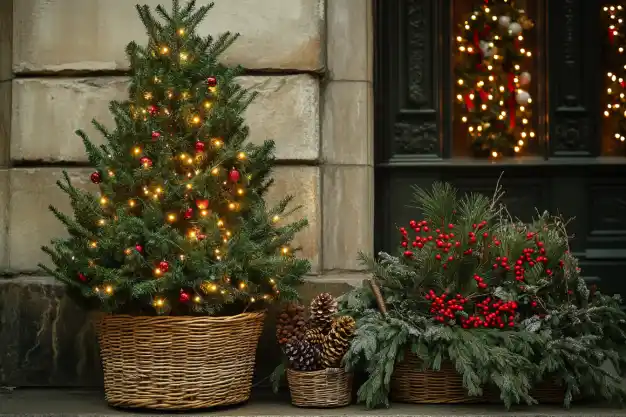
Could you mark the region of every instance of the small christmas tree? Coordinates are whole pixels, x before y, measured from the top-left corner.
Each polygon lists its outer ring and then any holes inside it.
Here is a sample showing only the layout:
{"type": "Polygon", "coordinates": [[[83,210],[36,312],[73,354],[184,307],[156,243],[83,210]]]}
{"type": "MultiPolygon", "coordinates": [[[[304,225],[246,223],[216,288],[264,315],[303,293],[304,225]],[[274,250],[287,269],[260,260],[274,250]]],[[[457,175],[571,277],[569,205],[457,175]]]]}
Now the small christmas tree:
{"type": "Polygon", "coordinates": [[[456,60],[455,70],[457,78],[457,97],[461,110],[461,121],[467,125],[467,131],[472,143],[472,147],[477,155],[494,157],[511,156],[522,150],[525,145],[535,134],[531,127],[531,114],[530,107],[532,100],[528,91],[531,79],[527,62],[533,54],[524,43],[524,32],[532,28],[533,24],[523,10],[516,8],[514,0],[484,0],[459,27],[460,32],[456,40],[459,53],[456,60]]]}
{"type": "Polygon", "coordinates": [[[76,132],[83,140],[90,162],[96,169],[90,180],[101,188],[98,194],[82,191],[72,185],[67,174],[59,186],[70,198],[74,214],[73,218],[51,207],[54,214],[69,230],[69,237],[54,240],[51,246],[42,248],[52,259],[55,268],[41,265],[44,270],[66,284],[69,294],[93,307],[116,313],[190,315],[196,314],[227,315],[258,309],[277,298],[293,299],[298,295],[293,287],[309,269],[308,261],[296,258],[290,244],[295,234],[306,226],[306,219],[285,225],[281,221],[292,198],[286,197],[274,207],[268,208],[262,197],[273,181],[268,177],[274,162],[274,143],[269,140],[258,146],[247,142],[248,130],[241,115],[255,97],[236,83],[236,77],[242,74],[242,68],[226,68],[218,62],[219,56],[237,39],[237,35],[226,33],[216,38],[199,36],[196,30],[213,5],[196,8],[193,0],[183,6],[174,0],[171,13],[161,6],[155,7],[160,21],[147,6],[136,6],[149,38],[146,47],[132,42],[126,48],[132,71],[128,100],[111,102],[110,109],[116,125],[111,131],[95,120],[94,125],[106,140],[106,144],[96,147],[83,131],[76,132]]]}

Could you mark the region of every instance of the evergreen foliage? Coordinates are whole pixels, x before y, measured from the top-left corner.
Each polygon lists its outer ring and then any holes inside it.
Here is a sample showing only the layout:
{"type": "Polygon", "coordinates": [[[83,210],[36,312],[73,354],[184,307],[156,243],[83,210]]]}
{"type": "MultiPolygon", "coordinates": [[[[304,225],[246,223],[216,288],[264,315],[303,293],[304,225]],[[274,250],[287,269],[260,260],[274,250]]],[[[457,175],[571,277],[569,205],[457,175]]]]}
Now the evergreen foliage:
{"type": "Polygon", "coordinates": [[[409,354],[417,355],[425,369],[439,370],[443,361],[451,361],[461,376],[470,396],[481,396],[486,387],[499,389],[501,399],[507,407],[522,402],[533,404],[532,389],[539,381],[555,378],[565,387],[564,405],[568,406],[573,398],[580,394],[621,401],[625,397],[623,376],[626,341],[626,319],[619,297],[609,297],[588,286],[581,277],[576,258],[569,251],[566,223],[560,218],[544,213],[529,224],[511,218],[499,201],[503,194],[499,188],[491,199],[479,194],[471,194],[460,197],[449,184],[435,183],[431,190],[415,189],[416,207],[425,216],[423,221],[410,221],[410,228],[400,228],[401,243],[397,256],[381,252],[376,260],[362,254],[360,258],[371,272],[388,310],[384,315],[379,311],[374,293],[369,286],[355,289],[340,299],[340,314],[352,315],[357,321],[356,336],[345,358],[347,368],[364,368],[370,376],[359,390],[358,397],[370,407],[386,405],[395,364],[409,354]],[[612,363],[613,371],[607,369],[607,362],[612,363]]]}
{"type": "Polygon", "coordinates": [[[98,195],[73,187],[68,174],[57,184],[69,196],[74,216],[68,216],[51,207],[54,214],[68,229],[69,237],[57,239],[42,249],[51,256],[54,267],[40,266],[68,286],[68,293],[86,306],[117,313],[191,315],[195,314],[228,315],[258,309],[277,298],[293,299],[298,296],[293,287],[309,269],[308,261],[295,257],[290,244],[295,234],[306,226],[306,219],[283,225],[281,218],[290,214],[290,197],[286,197],[275,206],[267,207],[263,196],[272,183],[269,175],[274,163],[274,143],[268,140],[259,145],[247,142],[248,130],[241,115],[256,96],[236,83],[236,77],[242,74],[242,68],[226,68],[217,59],[238,37],[227,32],[218,37],[202,37],[195,32],[213,5],[196,7],[193,0],[183,5],[174,0],[171,12],[158,5],[154,11],[147,6],[136,6],[149,38],[146,47],[132,41],[126,48],[132,71],[128,100],[111,102],[110,109],[116,125],[111,131],[94,119],[93,124],[105,139],[105,144],[97,147],[82,130],[76,132],[83,140],[90,162],[97,170],[90,178],[101,187],[98,195]]]}

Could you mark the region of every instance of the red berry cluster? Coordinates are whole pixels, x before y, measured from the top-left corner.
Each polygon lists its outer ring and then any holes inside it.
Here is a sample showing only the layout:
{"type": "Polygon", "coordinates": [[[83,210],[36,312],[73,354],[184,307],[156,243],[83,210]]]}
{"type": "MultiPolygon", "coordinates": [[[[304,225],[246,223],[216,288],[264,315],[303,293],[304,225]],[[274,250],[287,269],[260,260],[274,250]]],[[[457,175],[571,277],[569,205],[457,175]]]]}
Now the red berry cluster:
{"type": "Polygon", "coordinates": [[[513,301],[504,301],[497,299],[487,298],[476,304],[477,313],[461,320],[462,327],[466,329],[472,327],[476,328],[480,327],[493,328],[503,328],[507,325],[512,328],[515,324],[515,314],[518,307],[517,303],[513,301]]]}
{"type": "Polygon", "coordinates": [[[476,273],[473,277],[477,284],[477,287],[480,289],[485,289],[489,286],[484,282],[484,278],[483,278],[477,274],[476,273]]]}
{"type": "Polygon", "coordinates": [[[426,300],[430,300],[431,302],[430,312],[434,314],[434,319],[439,322],[443,323],[448,322],[454,319],[457,312],[464,311],[464,305],[467,300],[461,294],[457,294],[456,297],[448,299],[448,294],[444,293],[439,296],[438,297],[432,289],[425,297],[426,300]]]}

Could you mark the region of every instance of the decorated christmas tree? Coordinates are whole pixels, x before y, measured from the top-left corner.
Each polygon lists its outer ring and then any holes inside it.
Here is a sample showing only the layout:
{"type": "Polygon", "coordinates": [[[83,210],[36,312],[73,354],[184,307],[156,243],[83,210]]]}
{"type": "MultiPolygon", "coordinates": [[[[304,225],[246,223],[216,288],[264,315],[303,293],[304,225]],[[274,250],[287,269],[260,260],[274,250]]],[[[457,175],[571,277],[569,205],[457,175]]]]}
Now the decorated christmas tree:
{"type": "Polygon", "coordinates": [[[238,37],[228,32],[216,38],[200,36],[196,30],[213,5],[197,7],[193,0],[183,6],[174,0],[171,13],[158,5],[156,15],[146,6],[136,6],[148,35],[147,45],[129,44],[126,49],[131,69],[127,100],[111,102],[110,108],[115,124],[111,130],[96,120],[92,122],[106,142],[97,147],[83,131],[76,132],[83,140],[90,162],[96,169],[90,180],[100,187],[96,194],[73,187],[67,174],[58,184],[70,198],[73,217],[50,208],[67,229],[70,237],[56,239],[42,250],[50,254],[54,267],[40,265],[44,270],[66,284],[69,294],[88,306],[115,313],[189,315],[227,315],[260,309],[277,298],[297,298],[293,287],[309,269],[308,261],[295,257],[290,243],[295,234],[306,226],[306,219],[289,224],[283,222],[291,198],[287,197],[273,206],[267,206],[263,196],[272,183],[269,175],[274,162],[274,143],[268,140],[258,146],[248,142],[248,129],[244,122],[243,113],[256,95],[239,86],[235,78],[243,73],[242,68],[228,68],[219,63],[219,57],[238,37]]]}
{"type": "Polygon", "coordinates": [[[532,100],[528,90],[531,80],[528,63],[533,53],[524,44],[524,34],[533,27],[533,23],[526,15],[524,11],[516,7],[514,0],[484,0],[459,27],[460,34],[456,37],[458,52],[455,67],[457,90],[457,97],[460,109],[460,119],[464,124],[471,141],[471,145],[476,155],[493,157],[512,156],[521,151],[528,141],[536,136],[531,126],[531,106],[532,100]]]}
{"type": "Polygon", "coordinates": [[[605,83],[606,87],[604,114],[611,137],[621,145],[626,141],[626,57],[624,48],[626,47],[626,31],[624,31],[624,18],[626,18],[626,10],[623,5],[616,4],[603,7],[607,31],[608,49],[606,55],[606,61],[609,67],[605,83]]]}
{"type": "Polygon", "coordinates": [[[399,228],[399,249],[397,254],[380,253],[376,259],[361,255],[372,274],[374,285],[353,290],[341,299],[340,314],[353,316],[357,321],[356,336],[346,356],[348,367],[366,369],[369,377],[359,390],[359,398],[369,406],[388,404],[388,393],[393,383],[395,366],[412,354],[425,369],[440,370],[445,366],[461,376],[462,387],[469,396],[482,396],[487,389],[497,389],[505,406],[521,402],[535,403],[533,388],[544,381],[557,381],[563,390],[562,402],[567,405],[578,395],[603,397],[608,400],[623,400],[626,396],[623,373],[626,368],[626,317],[619,298],[601,295],[595,287],[589,288],[581,275],[577,260],[569,250],[569,239],[563,219],[544,213],[528,224],[512,219],[499,201],[503,194],[499,189],[491,199],[477,193],[461,196],[448,184],[435,183],[430,190],[416,189],[415,205],[425,217],[399,228]]]}

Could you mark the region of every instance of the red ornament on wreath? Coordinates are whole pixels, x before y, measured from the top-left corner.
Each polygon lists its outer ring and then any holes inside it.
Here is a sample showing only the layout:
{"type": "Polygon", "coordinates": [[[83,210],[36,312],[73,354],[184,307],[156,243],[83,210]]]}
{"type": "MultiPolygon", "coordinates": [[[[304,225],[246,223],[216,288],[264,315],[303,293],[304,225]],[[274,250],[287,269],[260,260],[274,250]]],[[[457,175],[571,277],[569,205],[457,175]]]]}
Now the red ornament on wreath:
{"type": "Polygon", "coordinates": [[[140,157],[140,162],[143,166],[147,168],[151,167],[153,163],[151,159],[145,156],[141,158],[140,157]]]}
{"type": "Polygon", "coordinates": [[[165,261],[160,261],[158,265],[159,269],[163,272],[167,272],[169,269],[169,263],[165,261]]]}
{"type": "Polygon", "coordinates": [[[184,214],[184,218],[188,220],[192,218],[193,216],[193,210],[192,208],[188,208],[185,212],[184,214]]]}
{"type": "Polygon", "coordinates": [[[217,84],[217,78],[212,76],[207,78],[207,85],[210,87],[215,87],[217,84]]]}
{"type": "Polygon", "coordinates": [[[149,106],[148,110],[150,114],[150,115],[155,116],[159,111],[158,107],[154,105],[150,105],[152,106],[149,106]]]}
{"type": "Polygon", "coordinates": [[[90,176],[90,179],[92,183],[97,184],[101,183],[101,179],[102,180],[100,172],[96,171],[97,172],[93,172],[90,176]]]}
{"type": "Polygon", "coordinates": [[[155,141],[161,137],[161,133],[157,131],[153,131],[151,135],[153,141],[155,141]]]}
{"type": "Polygon", "coordinates": [[[135,248],[137,251],[138,252],[140,253],[144,250],[143,249],[141,245],[136,245],[135,248]]]}
{"type": "Polygon", "coordinates": [[[204,152],[205,148],[205,143],[200,141],[197,141],[195,144],[195,150],[198,152],[204,152]]]}
{"type": "Polygon", "coordinates": [[[78,273],[78,277],[80,281],[85,282],[87,281],[87,276],[82,273],[78,273]]]}
{"type": "Polygon", "coordinates": [[[181,292],[179,298],[180,302],[185,303],[189,301],[190,299],[190,298],[189,294],[181,290],[181,292]]]}
{"type": "Polygon", "coordinates": [[[240,178],[240,173],[236,169],[232,169],[229,173],[229,179],[233,182],[238,182],[240,178]]]}

